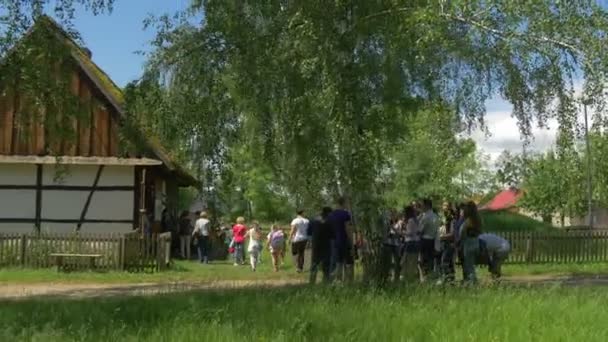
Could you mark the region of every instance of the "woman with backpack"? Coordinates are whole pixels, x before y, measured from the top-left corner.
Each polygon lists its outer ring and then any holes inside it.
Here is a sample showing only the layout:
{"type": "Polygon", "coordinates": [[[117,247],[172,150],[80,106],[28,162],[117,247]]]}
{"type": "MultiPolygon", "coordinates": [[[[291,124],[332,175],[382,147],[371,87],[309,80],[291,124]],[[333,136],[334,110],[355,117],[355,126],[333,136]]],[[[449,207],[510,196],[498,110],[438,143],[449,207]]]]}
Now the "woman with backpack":
{"type": "Polygon", "coordinates": [[[278,225],[274,224],[267,238],[268,242],[268,248],[271,254],[274,271],[278,272],[282,256],[284,252],[285,248],[285,235],[278,225]]]}

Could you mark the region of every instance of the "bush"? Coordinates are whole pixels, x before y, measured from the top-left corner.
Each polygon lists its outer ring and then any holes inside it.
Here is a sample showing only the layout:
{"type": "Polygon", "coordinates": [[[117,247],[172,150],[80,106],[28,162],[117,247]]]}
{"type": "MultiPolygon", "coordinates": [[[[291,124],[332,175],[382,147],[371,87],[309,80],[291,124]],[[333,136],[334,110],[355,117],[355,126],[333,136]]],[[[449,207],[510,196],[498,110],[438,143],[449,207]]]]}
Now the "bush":
{"type": "Polygon", "coordinates": [[[486,231],[498,232],[505,231],[537,231],[541,232],[548,231],[555,229],[553,226],[520,214],[508,211],[481,211],[480,213],[483,224],[483,229],[486,231]]]}

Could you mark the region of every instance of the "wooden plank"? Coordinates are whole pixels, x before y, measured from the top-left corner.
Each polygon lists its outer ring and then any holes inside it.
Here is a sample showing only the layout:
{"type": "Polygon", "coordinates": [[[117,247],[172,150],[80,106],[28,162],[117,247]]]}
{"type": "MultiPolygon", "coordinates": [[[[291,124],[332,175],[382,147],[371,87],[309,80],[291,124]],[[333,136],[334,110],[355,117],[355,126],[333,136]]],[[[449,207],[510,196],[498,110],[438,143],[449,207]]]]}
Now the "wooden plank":
{"type": "Polygon", "coordinates": [[[109,137],[109,155],[118,157],[119,155],[119,142],[120,144],[119,137],[119,126],[114,116],[110,116],[109,137]]]}
{"type": "Polygon", "coordinates": [[[91,156],[91,134],[93,122],[92,118],[93,118],[92,104],[91,93],[86,82],[80,82],[80,96],[85,113],[79,121],[79,134],[78,154],[82,156],[91,156]]]}
{"type": "Polygon", "coordinates": [[[97,154],[95,155],[104,156],[109,156],[109,116],[108,112],[102,104],[98,104],[95,111],[96,121],[95,133],[95,137],[98,143],[95,150],[97,154]]]}
{"type": "Polygon", "coordinates": [[[100,165],[96,174],[91,191],[89,193],[86,201],[80,216],[79,221],[77,225],[77,232],[78,230],[79,232],[83,222],[89,207],[92,197],[99,182],[100,177],[104,167],[104,165],[100,165]]]}
{"type": "Polygon", "coordinates": [[[13,154],[12,146],[13,136],[13,123],[15,110],[14,101],[14,97],[12,91],[7,93],[6,99],[3,110],[0,114],[2,115],[2,125],[0,131],[0,139],[2,142],[0,146],[0,154],[13,154]]]}
{"type": "MultiPolygon", "coordinates": [[[[68,155],[73,156],[77,155],[77,146],[79,143],[79,134],[78,121],[76,117],[68,117],[67,120],[67,124],[71,130],[69,139],[65,140],[65,154],[68,155]]],[[[70,90],[73,95],[78,97],[80,93],[80,80],[77,72],[73,72],[71,76],[70,83],[70,90]]]]}

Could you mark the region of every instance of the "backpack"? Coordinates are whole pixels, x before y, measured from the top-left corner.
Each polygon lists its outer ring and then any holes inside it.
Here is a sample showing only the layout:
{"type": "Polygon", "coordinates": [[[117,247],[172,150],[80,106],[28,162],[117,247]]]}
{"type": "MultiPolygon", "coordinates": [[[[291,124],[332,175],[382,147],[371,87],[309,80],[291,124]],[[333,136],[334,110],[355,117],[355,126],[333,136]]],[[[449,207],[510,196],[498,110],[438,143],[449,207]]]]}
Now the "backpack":
{"type": "Polygon", "coordinates": [[[272,233],[270,241],[270,246],[275,249],[283,247],[285,242],[285,237],[282,231],[278,231],[273,233],[272,233]]]}

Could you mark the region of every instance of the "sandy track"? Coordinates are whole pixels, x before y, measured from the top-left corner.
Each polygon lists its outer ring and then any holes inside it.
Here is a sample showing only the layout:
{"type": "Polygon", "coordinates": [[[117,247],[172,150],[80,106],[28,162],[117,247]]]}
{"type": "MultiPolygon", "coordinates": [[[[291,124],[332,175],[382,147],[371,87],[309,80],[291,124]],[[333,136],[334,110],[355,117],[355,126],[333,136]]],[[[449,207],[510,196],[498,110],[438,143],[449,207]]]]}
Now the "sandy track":
{"type": "MultiPolygon", "coordinates": [[[[305,284],[302,280],[288,280],[228,281],[221,281],[198,283],[192,282],[170,283],[147,283],[125,284],[78,284],[60,283],[38,284],[20,284],[16,285],[8,284],[0,285],[0,300],[7,299],[12,300],[25,299],[37,297],[87,298],[125,296],[143,296],[192,291],[222,289],[237,289],[261,287],[281,287],[305,284]]],[[[506,277],[501,281],[504,284],[538,286],[539,285],[582,286],[608,286],[608,275],[600,276],[573,277],[563,276],[526,276],[506,277]]]]}
{"type": "Polygon", "coordinates": [[[140,296],[192,291],[202,290],[223,289],[239,289],[257,287],[279,287],[302,284],[302,280],[269,280],[267,281],[221,281],[198,283],[189,282],[173,283],[147,283],[125,284],[78,284],[60,283],[38,284],[17,284],[19,285],[6,284],[0,285],[0,299],[22,299],[36,297],[92,298],[97,297],[128,296],[140,296]]]}

